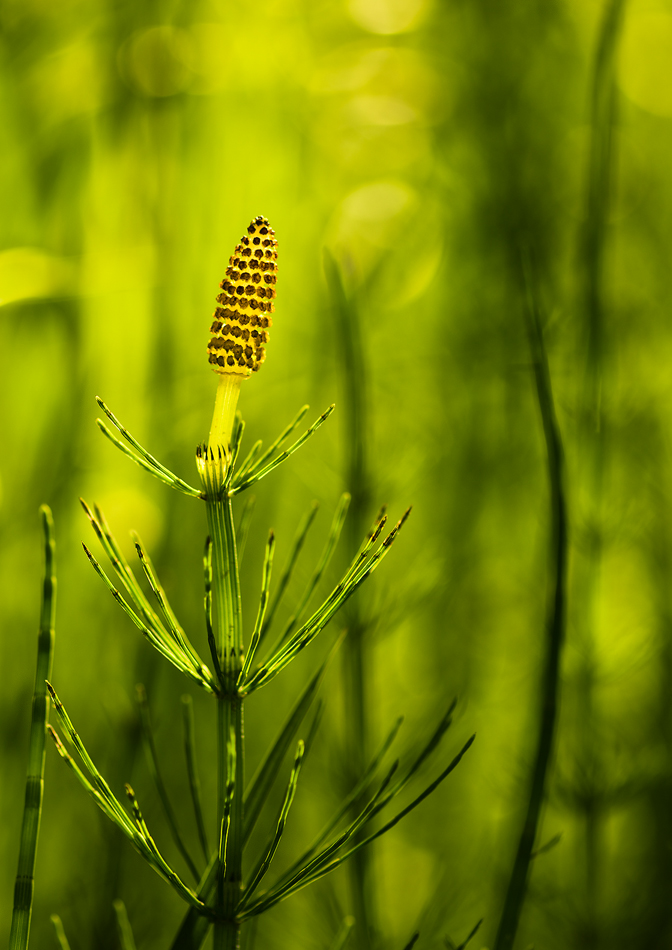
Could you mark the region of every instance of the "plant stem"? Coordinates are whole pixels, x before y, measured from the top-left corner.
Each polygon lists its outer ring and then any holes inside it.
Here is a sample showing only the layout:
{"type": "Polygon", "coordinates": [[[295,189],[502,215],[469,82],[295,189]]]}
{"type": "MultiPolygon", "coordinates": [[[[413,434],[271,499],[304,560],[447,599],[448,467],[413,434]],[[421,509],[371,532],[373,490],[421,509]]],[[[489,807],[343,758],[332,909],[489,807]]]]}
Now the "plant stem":
{"type": "Polygon", "coordinates": [[[580,519],[586,526],[586,546],[581,559],[577,558],[577,629],[583,661],[577,677],[579,715],[581,724],[577,753],[577,773],[583,776],[585,791],[579,798],[583,821],[584,905],[583,940],[588,947],[597,945],[600,910],[600,840],[603,830],[603,816],[600,801],[604,786],[602,754],[596,737],[600,719],[595,700],[596,665],[595,630],[600,590],[604,540],[602,503],[608,446],[603,407],[605,308],[604,277],[612,195],[614,184],[616,109],[617,103],[616,60],[626,0],[610,0],[605,9],[596,51],[593,72],[591,116],[591,143],[587,175],[586,220],[583,237],[582,258],[585,262],[584,301],[586,364],[580,400],[579,458],[583,467],[579,474],[585,503],[580,519]]]}
{"type": "Polygon", "coordinates": [[[207,518],[213,546],[213,585],[217,618],[217,648],[224,679],[224,688],[218,696],[218,781],[217,804],[218,837],[227,813],[230,777],[227,772],[227,746],[233,734],[235,745],[235,770],[233,794],[229,814],[229,829],[225,858],[225,867],[221,867],[216,904],[218,916],[214,929],[214,950],[236,950],[240,945],[240,924],[236,918],[242,882],[244,758],[243,708],[237,685],[238,677],[242,667],[242,621],[239,576],[231,498],[206,498],[207,518]]]}
{"type": "Polygon", "coordinates": [[[557,715],[561,651],[565,636],[567,555],[568,545],[563,453],[560,431],[556,419],[548,365],[538,316],[528,279],[529,315],[529,328],[537,394],[547,451],[551,518],[549,572],[550,581],[548,602],[546,654],[541,691],[542,704],[538,738],[531,779],[528,804],[493,950],[512,950],[525,897],[530,863],[545,793],[546,780],[553,744],[557,715]]]}
{"type": "MultiPolygon", "coordinates": [[[[345,441],[347,446],[346,473],[346,488],[351,494],[350,512],[345,527],[348,557],[354,553],[367,526],[367,513],[371,492],[366,454],[368,403],[366,388],[366,367],[359,312],[355,300],[346,293],[339,266],[329,252],[325,250],[325,270],[332,294],[339,345],[343,368],[343,394],[345,406],[345,441]]],[[[368,629],[357,599],[352,599],[347,612],[348,632],[343,647],[344,680],[346,700],[346,740],[349,758],[348,792],[357,784],[366,767],[369,742],[369,712],[366,701],[368,681],[368,629]]],[[[353,915],[358,923],[353,935],[359,947],[369,947],[375,924],[375,901],[370,851],[365,849],[355,855],[350,867],[353,915]]],[[[353,805],[353,817],[362,803],[356,800],[353,805]]],[[[363,839],[363,830],[355,838],[356,842],[363,839]]]]}
{"type": "Polygon", "coordinates": [[[229,446],[238,398],[243,377],[239,375],[229,374],[220,374],[208,444],[214,448],[218,445],[223,446],[229,446]]]}
{"type": "Polygon", "coordinates": [[[51,677],[55,628],[56,587],[55,564],[55,543],[53,533],[53,522],[50,509],[45,504],[40,510],[44,535],[45,564],[35,680],[32,708],[29,755],[26,783],[25,801],[9,945],[9,950],[24,950],[28,946],[34,886],[34,871],[44,788],[45,739],[48,705],[45,681],[51,677]]]}

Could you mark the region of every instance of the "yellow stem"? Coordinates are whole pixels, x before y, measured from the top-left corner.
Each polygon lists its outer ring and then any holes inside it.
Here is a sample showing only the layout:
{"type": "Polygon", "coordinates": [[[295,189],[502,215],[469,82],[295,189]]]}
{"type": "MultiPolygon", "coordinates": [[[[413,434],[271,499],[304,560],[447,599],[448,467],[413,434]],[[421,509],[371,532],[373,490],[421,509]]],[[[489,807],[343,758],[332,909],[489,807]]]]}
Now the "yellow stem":
{"type": "Polygon", "coordinates": [[[244,377],[238,374],[225,374],[220,374],[208,444],[213,449],[221,445],[228,453],[237,404],[240,391],[240,386],[244,377]]]}

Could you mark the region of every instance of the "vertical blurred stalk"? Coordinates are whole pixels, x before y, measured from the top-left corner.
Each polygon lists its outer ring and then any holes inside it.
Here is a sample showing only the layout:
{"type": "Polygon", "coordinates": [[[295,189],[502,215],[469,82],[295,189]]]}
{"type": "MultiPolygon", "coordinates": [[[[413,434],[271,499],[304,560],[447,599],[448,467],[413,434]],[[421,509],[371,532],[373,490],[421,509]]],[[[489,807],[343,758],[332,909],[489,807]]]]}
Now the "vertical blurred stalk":
{"type": "Polygon", "coordinates": [[[541,690],[541,711],[537,744],[532,771],[528,804],[493,950],[512,950],[526,891],[530,864],[544,798],[548,770],[553,747],[557,716],[561,652],[565,637],[567,554],[568,546],[563,451],[560,433],[556,418],[548,364],[538,314],[528,280],[529,314],[529,329],[537,395],[547,452],[550,495],[550,523],[548,612],[546,620],[546,654],[541,690]]]}
{"type": "Polygon", "coordinates": [[[578,797],[583,811],[583,850],[585,909],[585,930],[581,937],[581,946],[589,950],[599,946],[598,917],[599,905],[600,801],[603,783],[601,777],[599,719],[595,706],[596,659],[594,638],[604,540],[602,496],[604,491],[606,438],[603,402],[605,304],[604,300],[605,260],[614,160],[614,131],[616,115],[615,59],[626,0],[609,0],[604,11],[594,62],[591,97],[591,142],[587,174],[586,219],[581,258],[585,266],[583,288],[586,358],[580,405],[581,428],[579,434],[578,458],[582,460],[583,471],[579,472],[584,543],[582,569],[577,572],[577,622],[583,661],[578,676],[579,753],[578,772],[585,786],[578,797]]]}
{"type": "Polygon", "coordinates": [[[51,677],[55,628],[56,587],[55,564],[55,545],[51,510],[45,505],[40,509],[44,538],[45,563],[35,682],[32,706],[29,758],[27,773],[24,811],[21,832],[20,849],[9,943],[9,950],[24,950],[28,947],[34,888],[34,872],[44,789],[45,744],[48,707],[45,681],[51,677]]]}
{"type": "MultiPolygon", "coordinates": [[[[325,248],[324,265],[333,307],[345,409],[346,488],[351,494],[350,508],[344,531],[349,558],[357,551],[360,540],[367,527],[367,512],[371,495],[366,456],[367,421],[368,416],[365,363],[358,309],[352,297],[346,294],[339,266],[329,251],[325,248]]],[[[353,787],[365,771],[369,741],[369,727],[366,694],[368,684],[366,623],[361,613],[359,600],[356,596],[350,602],[348,613],[348,633],[343,646],[344,668],[346,737],[348,784],[353,787]]],[[[375,918],[373,883],[371,868],[371,849],[361,849],[350,863],[350,878],[355,924],[352,937],[360,947],[371,945],[375,918]]],[[[355,802],[353,808],[356,813],[359,803],[355,802]]]]}

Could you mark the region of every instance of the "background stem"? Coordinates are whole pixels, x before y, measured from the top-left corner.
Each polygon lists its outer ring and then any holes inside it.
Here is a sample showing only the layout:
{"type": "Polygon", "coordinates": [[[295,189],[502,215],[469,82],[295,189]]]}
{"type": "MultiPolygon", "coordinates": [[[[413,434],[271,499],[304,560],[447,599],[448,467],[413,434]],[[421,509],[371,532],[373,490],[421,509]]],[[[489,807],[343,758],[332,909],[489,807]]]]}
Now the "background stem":
{"type": "Polygon", "coordinates": [[[513,946],[526,891],[529,867],[545,793],[546,778],[552,750],[557,715],[561,651],[564,640],[566,613],[567,523],[562,442],[555,414],[549,371],[538,314],[528,284],[529,310],[529,329],[537,396],[540,410],[547,453],[550,494],[550,515],[549,590],[546,656],[541,689],[541,712],[537,745],[533,765],[528,804],[493,950],[510,950],[513,946]]]}
{"type": "MultiPolygon", "coordinates": [[[[346,447],[345,474],[345,488],[351,495],[349,514],[344,527],[347,557],[354,555],[367,528],[371,491],[367,461],[367,426],[368,408],[365,361],[359,311],[351,295],[346,294],[339,266],[331,254],[325,250],[325,270],[331,293],[341,365],[345,420],[344,443],[346,447]]],[[[370,743],[370,730],[366,696],[369,689],[367,623],[362,614],[359,597],[354,597],[347,607],[346,616],[348,632],[343,647],[347,764],[346,791],[350,792],[365,771],[370,743]]],[[[356,922],[353,932],[354,942],[361,947],[370,947],[375,918],[375,899],[371,869],[372,850],[367,848],[355,853],[349,869],[353,912],[356,922]]],[[[361,802],[357,800],[353,803],[352,816],[360,810],[361,802]]],[[[355,844],[364,837],[363,831],[355,835],[355,844]]]]}
{"type": "Polygon", "coordinates": [[[14,903],[9,944],[10,950],[24,950],[28,946],[32,909],[34,885],[34,872],[44,787],[45,743],[48,706],[45,681],[51,677],[55,628],[56,588],[55,563],[55,542],[53,534],[53,521],[50,509],[45,504],[40,510],[44,535],[45,560],[42,602],[38,640],[36,672],[32,708],[29,757],[18,867],[14,893],[14,903]]]}

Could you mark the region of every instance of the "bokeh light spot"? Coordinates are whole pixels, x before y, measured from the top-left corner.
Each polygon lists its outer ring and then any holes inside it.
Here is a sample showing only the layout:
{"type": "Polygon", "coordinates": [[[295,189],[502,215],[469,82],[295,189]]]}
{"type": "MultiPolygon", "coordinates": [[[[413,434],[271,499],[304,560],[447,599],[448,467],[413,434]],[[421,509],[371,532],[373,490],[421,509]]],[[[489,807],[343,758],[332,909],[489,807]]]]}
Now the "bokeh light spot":
{"type": "Polygon", "coordinates": [[[387,96],[359,96],[352,99],[350,106],[351,115],[357,123],[364,124],[387,126],[401,125],[413,122],[417,117],[416,112],[409,106],[401,100],[387,96]]]}
{"type": "Polygon", "coordinates": [[[348,0],[348,10],[353,20],[359,25],[370,32],[386,35],[404,32],[417,26],[428,8],[427,0],[348,0]]]}
{"type": "Polygon", "coordinates": [[[21,300],[59,295],[71,290],[74,277],[74,265],[63,258],[56,257],[36,248],[16,247],[0,252],[0,306],[21,300]]]}
{"type": "Polygon", "coordinates": [[[652,113],[663,116],[672,116],[672,84],[671,80],[672,58],[672,15],[664,13],[634,15],[627,19],[623,37],[620,64],[620,85],[628,97],[640,107],[652,113]]]}

